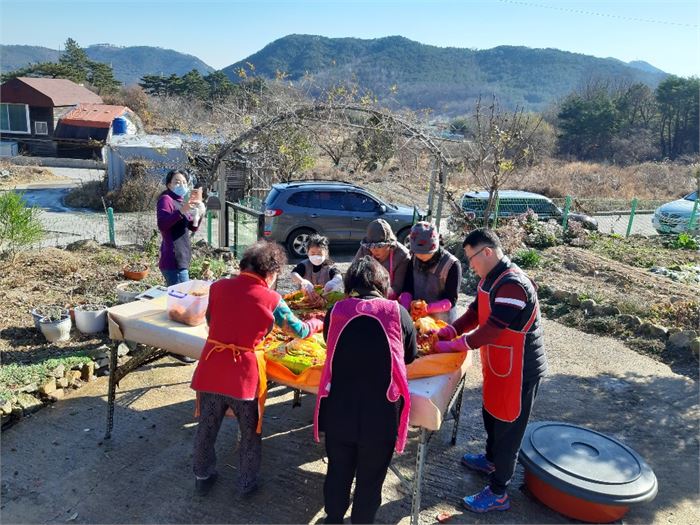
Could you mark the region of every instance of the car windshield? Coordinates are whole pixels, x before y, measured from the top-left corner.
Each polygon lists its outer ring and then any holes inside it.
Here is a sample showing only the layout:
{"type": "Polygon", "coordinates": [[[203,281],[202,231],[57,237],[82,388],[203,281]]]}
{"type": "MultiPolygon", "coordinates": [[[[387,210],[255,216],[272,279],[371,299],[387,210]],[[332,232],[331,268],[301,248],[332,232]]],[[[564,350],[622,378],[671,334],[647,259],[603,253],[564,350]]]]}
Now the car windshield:
{"type": "Polygon", "coordinates": [[[696,191],[686,196],[685,195],[684,200],[694,201],[698,200],[697,199],[698,192],[696,191]]]}

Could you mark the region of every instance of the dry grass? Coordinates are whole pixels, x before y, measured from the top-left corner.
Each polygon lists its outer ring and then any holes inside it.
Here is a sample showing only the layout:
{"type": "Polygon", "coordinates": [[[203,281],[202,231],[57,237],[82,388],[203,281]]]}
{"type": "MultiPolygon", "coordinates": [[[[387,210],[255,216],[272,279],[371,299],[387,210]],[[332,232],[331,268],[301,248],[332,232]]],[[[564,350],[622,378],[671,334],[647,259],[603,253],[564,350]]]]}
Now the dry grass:
{"type": "Polygon", "coordinates": [[[693,175],[698,166],[667,162],[648,162],[624,167],[597,163],[575,162],[567,162],[556,160],[547,160],[539,166],[532,168],[521,177],[512,177],[510,188],[538,192],[554,198],[570,195],[579,198],[597,198],[663,200],[676,198],[693,190],[696,184],[693,175]]]}
{"type": "MultiPolygon", "coordinates": [[[[696,188],[694,173],[699,164],[663,162],[649,162],[624,167],[597,163],[577,162],[568,162],[555,159],[547,159],[539,165],[530,168],[521,175],[516,174],[509,179],[504,189],[518,189],[540,193],[552,198],[559,198],[569,195],[579,200],[596,199],[612,199],[628,201],[635,197],[641,201],[665,201],[677,198],[696,188]]],[[[412,170],[403,169],[390,171],[389,167],[370,173],[359,172],[352,174],[338,170],[320,161],[309,176],[346,181],[363,185],[391,202],[406,204],[418,203],[424,205],[427,199],[430,177],[430,169],[428,162],[422,162],[412,170]]],[[[468,173],[452,173],[448,181],[448,188],[458,196],[469,190],[481,190],[475,179],[468,173]]]]}
{"type": "Polygon", "coordinates": [[[10,173],[6,176],[0,176],[0,189],[11,189],[19,186],[43,182],[51,182],[63,180],[67,180],[66,178],[57,176],[49,169],[43,167],[33,166],[23,166],[11,164],[5,160],[0,160],[0,171],[10,173]]]}

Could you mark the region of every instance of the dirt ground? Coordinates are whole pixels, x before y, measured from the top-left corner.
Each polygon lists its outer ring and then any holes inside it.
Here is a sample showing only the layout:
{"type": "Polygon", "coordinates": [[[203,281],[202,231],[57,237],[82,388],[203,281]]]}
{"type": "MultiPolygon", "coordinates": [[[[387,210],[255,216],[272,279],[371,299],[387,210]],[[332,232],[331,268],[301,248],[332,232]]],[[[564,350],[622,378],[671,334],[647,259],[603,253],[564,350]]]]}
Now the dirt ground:
{"type": "Polygon", "coordinates": [[[14,165],[0,161],[0,170],[9,174],[6,176],[0,176],[0,190],[13,188],[30,184],[59,182],[69,180],[68,178],[55,175],[50,169],[36,166],[24,166],[14,165]]]}
{"type": "MultiPolygon", "coordinates": [[[[324,518],[322,490],[325,468],[323,446],[313,442],[311,427],[313,396],[303,396],[301,408],[291,408],[291,391],[278,385],[271,390],[265,415],[262,474],[264,483],[259,493],[245,500],[235,490],[237,463],[235,419],[225,422],[217,444],[220,478],[211,494],[204,499],[194,495],[191,467],[191,450],[196,423],[193,417],[193,393],[188,386],[194,368],[166,358],[127,376],[119,386],[113,439],[104,441],[107,380],[103,377],[70,394],[66,399],[13,426],[2,435],[1,516],[5,523],[318,523],[324,518]]],[[[586,334],[550,321],[544,323],[550,371],[541,388],[532,419],[566,421],[614,436],[636,450],[653,467],[660,486],[655,501],[635,507],[624,517],[624,523],[700,523],[698,463],[698,382],[673,372],[668,366],[632,351],[618,341],[586,334]]],[[[480,490],[486,481],[481,476],[462,469],[457,460],[466,451],[480,451],[484,436],[480,413],[480,376],[478,360],[468,372],[457,447],[449,446],[452,423],[447,421],[431,441],[424,479],[420,523],[434,523],[438,512],[452,513],[451,523],[575,523],[535,501],[522,489],[523,471],[519,465],[511,490],[512,510],[480,516],[461,510],[460,497],[480,490]]],[[[382,505],[376,519],[381,523],[408,523],[410,500],[391,471],[386,478],[382,505]]],[[[394,459],[404,476],[412,473],[416,442],[414,434],[406,453],[394,459]]]]}
{"type": "MultiPolygon", "coordinates": [[[[678,303],[694,304],[697,312],[700,286],[676,282],[666,277],[654,274],[646,269],[633,266],[605,257],[590,250],[565,246],[559,246],[545,250],[543,257],[545,264],[540,268],[528,271],[536,282],[558,289],[579,293],[600,303],[617,305],[625,313],[648,315],[652,306],[656,305],[659,315],[664,314],[663,307],[678,303]]],[[[687,325],[682,325],[668,312],[665,318],[658,319],[664,324],[686,329],[700,329],[697,316],[685,320],[687,325]]],[[[700,254],[693,252],[677,254],[675,261],[664,260],[662,249],[657,251],[658,263],[677,264],[680,257],[686,262],[700,263],[700,254]]]]}

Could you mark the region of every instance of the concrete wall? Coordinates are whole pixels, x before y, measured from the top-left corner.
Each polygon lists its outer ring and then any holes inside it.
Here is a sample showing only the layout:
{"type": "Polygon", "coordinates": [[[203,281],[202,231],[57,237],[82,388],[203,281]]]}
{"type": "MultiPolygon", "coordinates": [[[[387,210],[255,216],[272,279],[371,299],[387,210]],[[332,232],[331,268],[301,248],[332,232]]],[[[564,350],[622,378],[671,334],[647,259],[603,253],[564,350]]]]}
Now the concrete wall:
{"type": "Polygon", "coordinates": [[[106,169],[107,165],[103,162],[84,159],[58,158],[54,157],[36,157],[20,155],[12,157],[3,157],[3,160],[12,164],[19,165],[35,166],[54,167],[76,168],[97,169],[106,169]]]}

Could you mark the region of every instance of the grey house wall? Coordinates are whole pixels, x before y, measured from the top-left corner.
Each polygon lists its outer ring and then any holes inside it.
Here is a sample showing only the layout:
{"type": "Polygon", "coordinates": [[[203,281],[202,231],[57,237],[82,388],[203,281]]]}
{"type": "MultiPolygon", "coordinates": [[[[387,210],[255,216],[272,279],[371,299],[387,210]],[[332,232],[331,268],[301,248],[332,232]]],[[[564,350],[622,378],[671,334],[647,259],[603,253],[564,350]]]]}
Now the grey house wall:
{"type": "Polygon", "coordinates": [[[169,170],[181,167],[187,167],[188,161],[185,151],[181,148],[170,148],[145,146],[121,146],[108,144],[103,149],[103,157],[107,166],[108,180],[108,189],[112,190],[120,187],[126,177],[127,167],[127,162],[133,160],[144,160],[151,163],[153,168],[148,171],[156,178],[164,177],[169,170]]]}

